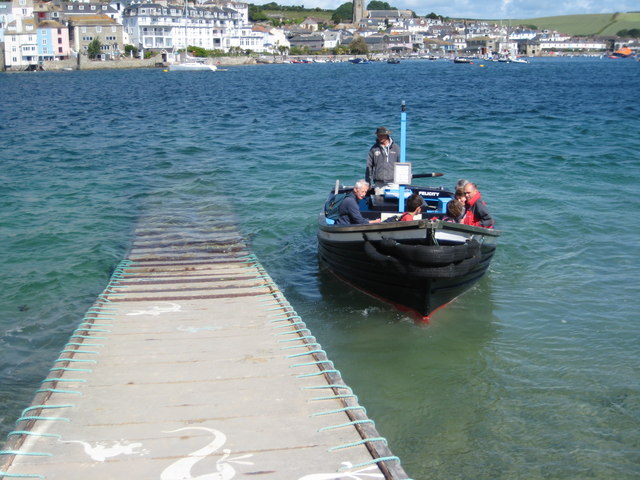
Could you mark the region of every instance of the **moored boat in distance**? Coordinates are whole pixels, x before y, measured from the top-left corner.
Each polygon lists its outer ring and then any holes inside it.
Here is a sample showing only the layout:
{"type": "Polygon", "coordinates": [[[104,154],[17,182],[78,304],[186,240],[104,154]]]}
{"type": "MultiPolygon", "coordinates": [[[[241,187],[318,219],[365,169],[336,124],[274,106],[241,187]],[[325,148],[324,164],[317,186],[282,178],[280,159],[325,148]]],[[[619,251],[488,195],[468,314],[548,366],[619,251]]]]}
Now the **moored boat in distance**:
{"type": "Polygon", "coordinates": [[[217,67],[214,65],[207,64],[203,62],[190,60],[190,61],[174,63],[169,65],[168,70],[171,71],[216,71],[217,67]]]}
{"type": "MultiPolygon", "coordinates": [[[[342,280],[371,295],[418,316],[419,320],[426,320],[434,311],[450,302],[477,282],[486,272],[491,262],[501,231],[444,221],[448,202],[454,198],[453,192],[441,187],[427,187],[410,185],[405,187],[405,197],[415,192],[424,199],[423,213],[415,216],[413,221],[398,221],[399,188],[393,186],[384,189],[383,193],[369,195],[359,202],[361,213],[367,219],[382,219],[381,223],[353,225],[338,225],[328,218],[325,209],[318,216],[318,250],[321,263],[342,280]]],[[[342,186],[328,196],[349,193],[353,188],[342,186]]]]}

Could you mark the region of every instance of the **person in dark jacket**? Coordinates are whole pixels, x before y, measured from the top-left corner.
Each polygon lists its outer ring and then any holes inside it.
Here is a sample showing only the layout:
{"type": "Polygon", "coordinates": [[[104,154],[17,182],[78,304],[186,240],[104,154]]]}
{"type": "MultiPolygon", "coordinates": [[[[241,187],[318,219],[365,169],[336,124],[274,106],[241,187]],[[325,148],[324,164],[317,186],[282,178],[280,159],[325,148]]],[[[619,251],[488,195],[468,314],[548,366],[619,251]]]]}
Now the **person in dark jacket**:
{"type": "Polygon", "coordinates": [[[371,148],[368,154],[365,176],[366,181],[376,187],[389,183],[393,183],[394,179],[394,164],[400,161],[400,147],[391,137],[392,132],[385,127],[380,126],[376,131],[377,141],[371,148]]]}
{"type": "Polygon", "coordinates": [[[494,222],[482,197],[475,183],[469,182],[464,187],[464,192],[466,199],[466,213],[461,223],[474,226],[481,226],[487,228],[493,228],[494,222]]]}
{"type": "Polygon", "coordinates": [[[369,189],[369,183],[363,179],[356,181],[352,192],[347,195],[340,206],[339,211],[340,216],[335,223],[343,225],[348,224],[358,224],[379,223],[382,219],[369,220],[363,217],[359,208],[358,202],[365,197],[369,189]]]}

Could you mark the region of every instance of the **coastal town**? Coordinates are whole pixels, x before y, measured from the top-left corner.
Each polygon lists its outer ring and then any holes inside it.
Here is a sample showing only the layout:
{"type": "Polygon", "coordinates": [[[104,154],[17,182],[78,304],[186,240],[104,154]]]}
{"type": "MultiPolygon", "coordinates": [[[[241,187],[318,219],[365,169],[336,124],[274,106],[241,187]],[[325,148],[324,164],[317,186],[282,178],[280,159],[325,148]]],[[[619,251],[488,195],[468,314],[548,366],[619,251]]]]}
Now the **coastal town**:
{"type": "Polygon", "coordinates": [[[115,0],[109,2],[49,0],[0,1],[0,68],[5,71],[73,69],[89,63],[103,62],[96,67],[134,66],[133,60],[145,62],[143,66],[162,66],[184,61],[186,51],[211,63],[234,56],[248,58],[253,62],[288,62],[288,56],[311,56],[324,61],[346,55],[393,59],[407,57],[430,59],[468,57],[505,60],[548,55],[603,55],[624,47],[636,53],[640,48],[638,38],[604,37],[574,37],[562,32],[538,29],[534,26],[512,25],[510,21],[462,20],[445,19],[434,14],[420,18],[411,10],[388,9],[382,10],[366,9],[362,0],[354,1],[351,22],[334,22],[308,16],[298,23],[286,22],[272,14],[259,21],[251,20],[251,4],[219,0],[172,3],[168,0],[129,3],[115,0]]]}

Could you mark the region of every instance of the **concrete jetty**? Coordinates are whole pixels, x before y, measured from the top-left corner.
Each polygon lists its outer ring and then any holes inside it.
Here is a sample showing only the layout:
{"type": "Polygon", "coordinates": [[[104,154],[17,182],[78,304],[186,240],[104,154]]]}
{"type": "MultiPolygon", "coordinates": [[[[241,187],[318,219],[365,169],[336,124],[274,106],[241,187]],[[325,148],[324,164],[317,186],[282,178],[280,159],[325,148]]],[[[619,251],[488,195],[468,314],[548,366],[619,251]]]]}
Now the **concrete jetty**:
{"type": "Polygon", "coordinates": [[[247,246],[233,223],[223,221],[206,223],[157,219],[138,228],[131,254],[116,268],[106,289],[87,312],[45,378],[32,403],[22,413],[0,453],[0,478],[20,478],[113,480],[119,478],[172,480],[254,478],[279,480],[404,479],[408,477],[352,391],[305,324],[247,246]]]}

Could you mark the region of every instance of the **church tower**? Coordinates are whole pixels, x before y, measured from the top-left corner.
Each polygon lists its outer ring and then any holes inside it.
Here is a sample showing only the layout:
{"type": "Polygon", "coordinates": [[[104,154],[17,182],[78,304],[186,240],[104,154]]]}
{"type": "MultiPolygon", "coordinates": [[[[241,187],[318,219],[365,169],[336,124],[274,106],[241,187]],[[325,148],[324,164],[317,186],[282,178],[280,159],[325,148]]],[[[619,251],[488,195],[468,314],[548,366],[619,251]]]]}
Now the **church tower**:
{"type": "Polygon", "coordinates": [[[364,0],[353,0],[353,16],[352,20],[354,24],[358,24],[364,17],[364,0]]]}

